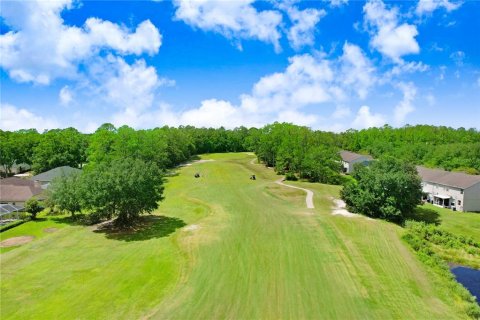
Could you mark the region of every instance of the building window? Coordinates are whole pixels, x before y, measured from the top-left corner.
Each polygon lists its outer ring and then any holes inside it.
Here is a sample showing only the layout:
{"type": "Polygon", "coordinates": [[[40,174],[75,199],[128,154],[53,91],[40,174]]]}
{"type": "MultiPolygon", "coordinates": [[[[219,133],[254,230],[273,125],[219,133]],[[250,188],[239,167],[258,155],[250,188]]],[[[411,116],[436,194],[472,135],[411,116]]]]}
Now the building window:
{"type": "Polygon", "coordinates": [[[458,200],[458,205],[461,205],[461,200],[458,200]]]}
{"type": "Polygon", "coordinates": [[[460,190],[460,194],[463,194],[463,190],[464,189],[460,190]]]}

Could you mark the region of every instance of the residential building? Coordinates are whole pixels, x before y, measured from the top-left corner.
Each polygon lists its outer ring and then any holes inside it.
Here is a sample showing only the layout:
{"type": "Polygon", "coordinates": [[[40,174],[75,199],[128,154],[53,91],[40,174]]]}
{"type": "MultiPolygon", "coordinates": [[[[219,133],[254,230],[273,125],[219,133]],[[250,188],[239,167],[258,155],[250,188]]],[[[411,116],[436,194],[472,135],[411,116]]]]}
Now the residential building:
{"type": "Polygon", "coordinates": [[[32,177],[31,180],[38,182],[41,186],[44,189],[48,188],[49,184],[56,178],[82,172],[80,171],[82,170],[66,166],[61,166],[63,167],[58,167],[42,173],[32,177]]]}
{"type": "Polygon", "coordinates": [[[2,179],[0,181],[0,204],[8,204],[19,207],[24,207],[26,201],[35,196],[42,198],[42,194],[43,190],[39,183],[31,180],[14,177],[2,179]]]}
{"type": "Polygon", "coordinates": [[[343,168],[343,172],[348,174],[353,172],[355,163],[356,164],[360,164],[367,165],[373,160],[372,156],[359,154],[348,151],[341,151],[340,154],[342,161],[343,168]]]}
{"type": "Polygon", "coordinates": [[[433,169],[417,166],[417,170],[422,180],[422,188],[425,195],[425,200],[437,206],[448,208],[459,211],[463,211],[480,212],[480,175],[471,175],[459,172],[451,172],[438,169],[433,169]]]}

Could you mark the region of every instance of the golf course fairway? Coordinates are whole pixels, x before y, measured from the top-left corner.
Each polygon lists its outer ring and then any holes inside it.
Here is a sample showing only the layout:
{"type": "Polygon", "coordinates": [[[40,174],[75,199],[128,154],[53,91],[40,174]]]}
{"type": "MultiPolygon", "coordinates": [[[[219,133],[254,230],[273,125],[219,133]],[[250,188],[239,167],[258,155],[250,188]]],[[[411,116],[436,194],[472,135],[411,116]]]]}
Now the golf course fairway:
{"type": "Polygon", "coordinates": [[[312,190],[315,209],[307,209],[304,191],[275,184],[279,178],[274,171],[252,161],[255,155],[244,153],[202,155],[204,161],[180,168],[166,181],[165,198],[151,220],[151,226],[134,234],[108,234],[83,225],[69,224],[66,218],[48,218],[49,227],[59,226],[58,231],[40,237],[34,234],[35,222],[29,222],[1,234],[1,240],[16,236],[33,234],[36,238],[29,243],[1,253],[1,319],[294,319],[462,319],[448,293],[417,259],[400,238],[402,229],[396,225],[359,216],[351,217],[332,215],[332,198],[338,198],[339,187],[298,182],[285,183],[312,190]],[[257,175],[255,182],[248,178],[253,174],[257,175]],[[198,171],[200,178],[193,178],[198,171]]]}

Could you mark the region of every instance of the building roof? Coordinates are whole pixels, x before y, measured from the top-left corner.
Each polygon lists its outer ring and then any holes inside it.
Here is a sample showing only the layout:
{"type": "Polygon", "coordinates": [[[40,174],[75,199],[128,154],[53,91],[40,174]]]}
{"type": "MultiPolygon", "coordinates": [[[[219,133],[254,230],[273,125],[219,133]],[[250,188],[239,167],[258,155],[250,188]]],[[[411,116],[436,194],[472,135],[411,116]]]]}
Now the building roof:
{"type": "Polygon", "coordinates": [[[369,160],[373,160],[373,158],[369,155],[364,155],[355,153],[348,151],[340,151],[340,155],[343,161],[347,162],[351,162],[356,160],[360,158],[365,158],[369,160]]]}
{"type": "Polygon", "coordinates": [[[3,179],[0,180],[0,201],[5,202],[24,202],[28,200],[34,196],[41,194],[43,190],[37,182],[30,180],[13,177],[9,178],[3,179]]]}
{"type": "Polygon", "coordinates": [[[0,204],[0,215],[3,214],[7,214],[15,212],[23,211],[25,207],[21,206],[8,204],[0,204]]]}
{"type": "Polygon", "coordinates": [[[73,173],[77,172],[81,172],[81,170],[67,166],[61,166],[63,167],[58,167],[42,173],[32,177],[31,179],[35,181],[46,182],[50,182],[56,178],[63,176],[67,176],[73,173]]]}
{"type": "Polygon", "coordinates": [[[459,172],[451,172],[443,170],[426,168],[421,166],[417,166],[418,173],[424,182],[425,181],[435,183],[447,186],[455,187],[459,188],[464,189],[468,188],[480,182],[480,175],[471,175],[459,172]]]}

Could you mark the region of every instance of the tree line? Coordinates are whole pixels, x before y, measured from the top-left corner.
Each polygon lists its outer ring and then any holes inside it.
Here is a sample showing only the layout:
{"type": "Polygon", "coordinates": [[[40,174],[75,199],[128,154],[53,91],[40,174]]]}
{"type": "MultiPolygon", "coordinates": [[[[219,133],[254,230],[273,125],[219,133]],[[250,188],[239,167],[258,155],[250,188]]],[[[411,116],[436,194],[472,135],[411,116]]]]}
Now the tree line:
{"type": "Polygon", "coordinates": [[[286,123],[273,123],[258,129],[241,127],[231,130],[183,126],[176,128],[166,126],[147,130],[135,130],[127,126],[117,128],[110,124],[103,124],[94,134],[84,134],[73,128],[50,130],[40,133],[33,129],[14,131],[0,131],[0,163],[4,174],[10,174],[13,164],[29,164],[34,172],[39,173],[56,167],[65,165],[80,168],[87,163],[93,164],[112,159],[130,157],[141,159],[148,162],[152,161],[161,169],[172,167],[189,159],[192,155],[205,153],[250,151],[256,153],[260,160],[280,173],[290,173],[309,180],[327,183],[341,183],[338,151],[342,149],[371,155],[376,159],[388,156],[405,160],[415,165],[422,165],[456,171],[464,171],[471,174],[480,174],[480,132],[475,129],[453,128],[422,125],[393,128],[387,125],[383,127],[360,130],[351,130],[341,133],[326,132],[286,123]]]}

